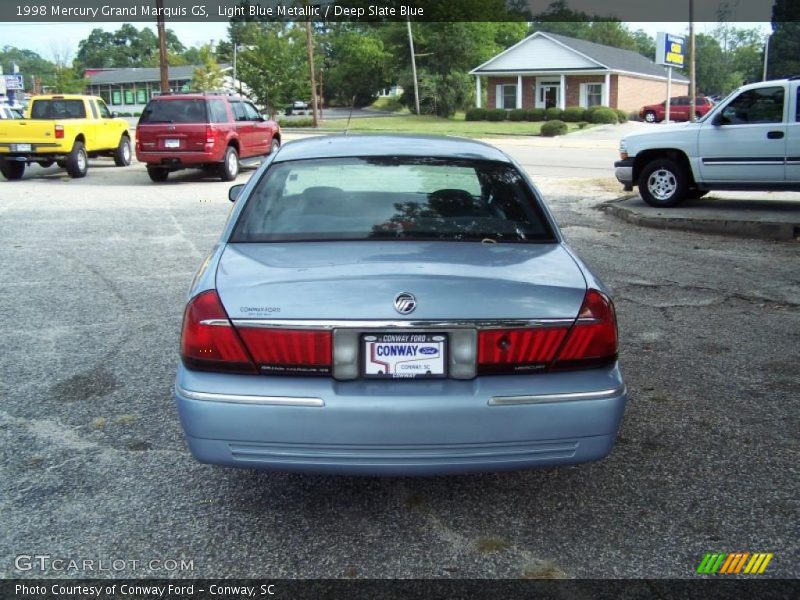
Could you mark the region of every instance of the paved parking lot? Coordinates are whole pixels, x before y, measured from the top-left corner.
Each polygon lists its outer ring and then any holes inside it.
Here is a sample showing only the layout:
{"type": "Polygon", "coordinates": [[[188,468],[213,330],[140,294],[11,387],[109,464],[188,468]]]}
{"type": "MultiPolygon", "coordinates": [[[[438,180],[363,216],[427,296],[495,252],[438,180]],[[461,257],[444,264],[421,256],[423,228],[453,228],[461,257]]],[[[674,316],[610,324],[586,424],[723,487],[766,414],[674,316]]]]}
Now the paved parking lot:
{"type": "Polygon", "coordinates": [[[61,558],[129,561],[117,575],[304,577],[691,577],[706,551],[775,552],[766,576],[800,577],[798,478],[800,299],[799,245],[638,228],[595,210],[596,205],[619,194],[610,180],[539,179],[568,240],[615,292],[621,332],[621,359],[631,396],[617,446],[606,461],[579,466],[508,474],[418,479],[339,478],[229,470],[197,464],[189,456],[170,397],[184,297],[194,271],[214,243],[230,208],[226,184],[187,171],[164,184],[151,184],[141,164],[122,170],[94,160],[86,180],[68,180],[59,170],[33,167],[21,183],[0,182],[0,262],[4,276],[0,305],[4,326],[0,371],[0,576],[58,576],[60,572],[15,571],[14,558],[20,554],[46,554],[61,558]],[[192,572],[146,571],[146,560],[192,559],[192,572]]]}

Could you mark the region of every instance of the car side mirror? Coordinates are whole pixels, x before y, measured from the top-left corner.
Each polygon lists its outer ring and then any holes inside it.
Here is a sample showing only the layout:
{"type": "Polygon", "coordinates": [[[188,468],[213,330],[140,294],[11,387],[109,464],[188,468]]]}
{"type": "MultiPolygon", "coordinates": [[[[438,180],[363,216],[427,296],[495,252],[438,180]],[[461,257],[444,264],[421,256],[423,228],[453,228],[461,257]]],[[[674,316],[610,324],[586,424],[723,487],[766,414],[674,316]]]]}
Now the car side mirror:
{"type": "Polygon", "coordinates": [[[238,184],[229,188],[228,197],[231,202],[235,202],[239,196],[246,184],[238,184]]]}
{"type": "Polygon", "coordinates": [[[712,121],[712,125],[716,126],[720,126],[725,124],[730,121],[720,112],[720,113],[716,114],[712,121]]]}
{"type": "Polygon", "coordinates": [[[119,118],[119,113],[115,111],[111,113],[111,118],[119,118]]]}

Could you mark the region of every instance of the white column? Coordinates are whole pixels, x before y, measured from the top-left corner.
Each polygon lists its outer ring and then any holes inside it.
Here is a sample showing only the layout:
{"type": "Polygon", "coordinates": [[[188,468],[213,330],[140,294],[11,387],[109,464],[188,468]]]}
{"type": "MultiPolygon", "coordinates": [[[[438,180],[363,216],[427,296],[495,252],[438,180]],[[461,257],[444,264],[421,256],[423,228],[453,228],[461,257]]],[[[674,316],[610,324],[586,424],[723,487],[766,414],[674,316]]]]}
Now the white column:
{"type": "Polygon", "coordinates": [[[565,74],[562,73],[560,76],[559,101],[559,106],[562,110],[566,108],[566,92],[567,94],[566,85],[566,79],[565,74]]]}
{"type": "Polygon", "coordinates": [[[605,79],[603,89],[603,96],[602,105],[610,107],[610,73],[607,72],[605,75],[605,79]]]}
{"type": "Polygon", "coordinates": [[[481,83],[480,76],[476,74],[476,106],[477,108],[481,108],[481,99],[482,95],[481,88],[481,83]]]}
{"type": "Polygon", "coordinates": [[[516,98],[516,109],[522,108],[522,76],[518,75],[517,79],[516,98]]]}

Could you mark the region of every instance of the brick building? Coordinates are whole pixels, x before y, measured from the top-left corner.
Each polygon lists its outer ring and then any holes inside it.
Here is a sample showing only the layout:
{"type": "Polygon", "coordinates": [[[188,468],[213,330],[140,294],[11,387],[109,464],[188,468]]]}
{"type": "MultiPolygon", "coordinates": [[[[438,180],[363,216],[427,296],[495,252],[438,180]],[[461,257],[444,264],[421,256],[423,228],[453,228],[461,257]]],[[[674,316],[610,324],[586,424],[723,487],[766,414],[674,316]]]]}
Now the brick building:
{"type": "MultiPolygon", "coordinates": [[[[635,52],[550,33],[536,32],[471,71],[476,78],[477,105],[481,107],[482,89],[486,85],[487,108],[538,108],[603,105],[630,111],[638,110],[642,105],[663,102],[667,96],[667,69],[635,52]]],[[[673,70],[670,97],[687,95],[689,80],[677,70],[673,70]]]]}

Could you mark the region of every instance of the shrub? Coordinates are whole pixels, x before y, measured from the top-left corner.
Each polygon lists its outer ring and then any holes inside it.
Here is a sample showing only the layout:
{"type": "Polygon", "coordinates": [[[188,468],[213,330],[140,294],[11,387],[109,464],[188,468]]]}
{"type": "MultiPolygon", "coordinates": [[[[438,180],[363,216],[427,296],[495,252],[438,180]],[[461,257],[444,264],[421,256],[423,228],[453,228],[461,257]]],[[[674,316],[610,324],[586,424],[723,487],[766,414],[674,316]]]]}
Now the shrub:
{"type": "Polygon", "coordinates": [[[507,113],[505,109],[492,109],[487,111],[486,117],[488,121],[504,121],[507,117],[507,113]]]}
{"type": "Polygon", "coordinates": [[[135,117],[140,117],[142,113],[139,111],[135,111],[132,116],[135,117]]]}
{"type": "Polygon", "coordinates": [[[545,117],[545,113],[544,109],[539,108],[536,108],[525,111],[525,116],[526,120],[532,122],[536,122],[543,121],[545,117]]]}
{"type": "Polygon", "coordinates": [[[618,124],[618,115],[613,109],[607,108],[600,108],[592,111],[591,118],[591,123],[602,124],[618,124]]]}
{"type": "Polygon", "coordinates": [[[283,128],[292,128],[313,127],[313,118],[299,118],[290,120],[286,119],[278,119],[278,124],[283,128]]]}
{"type": "Polygon", "coordinates": [[[473,108],[466,111],[465,118],[466,121],[481,121],[486,120],[487,116],[487,110],[483,108],[473,108]]]}
{"type": "Polygon", "coordinates": [[[589,123],[585,121],[580,121],[582,122],[578,122],[577,125],[579,129],[583,129],[587,127],[589,124],[589,123]]]}
{"type": "Polygon", "coordinates": [[[568,127],[566,123],[557,119],[549,120],[542,125],[541,130],[541,135],[547,137],[552,137],[567,134],[568,127]]]}
{"type": "Polygon", "coordinates": [[[563,110],[557,107],[552,107],[545,110],[546,120],[550,121],[551,120],[562,120],[563,110]]]}
{"type": "Polygon", "coordinates": [[[509,114],[509,120],[517,122],[525,120],[526,112],[524,109],[512,109],[509,114]]]}
{"type": "Polygon", "coordinates": [[[577,122],[585,120],[585,115],[586,111],[584,108],[577,106],[571,106],[573,107],[568,107],[563,111],[562,120],[566,122],[577,122]]]}
{"type": "Polygon", "coordinates": [[[614,109],[618,117],[618,122],[620,123],[624,123],[628,121],[628,117],[627,113],[623,110],[619,109],[614,109]]]}

